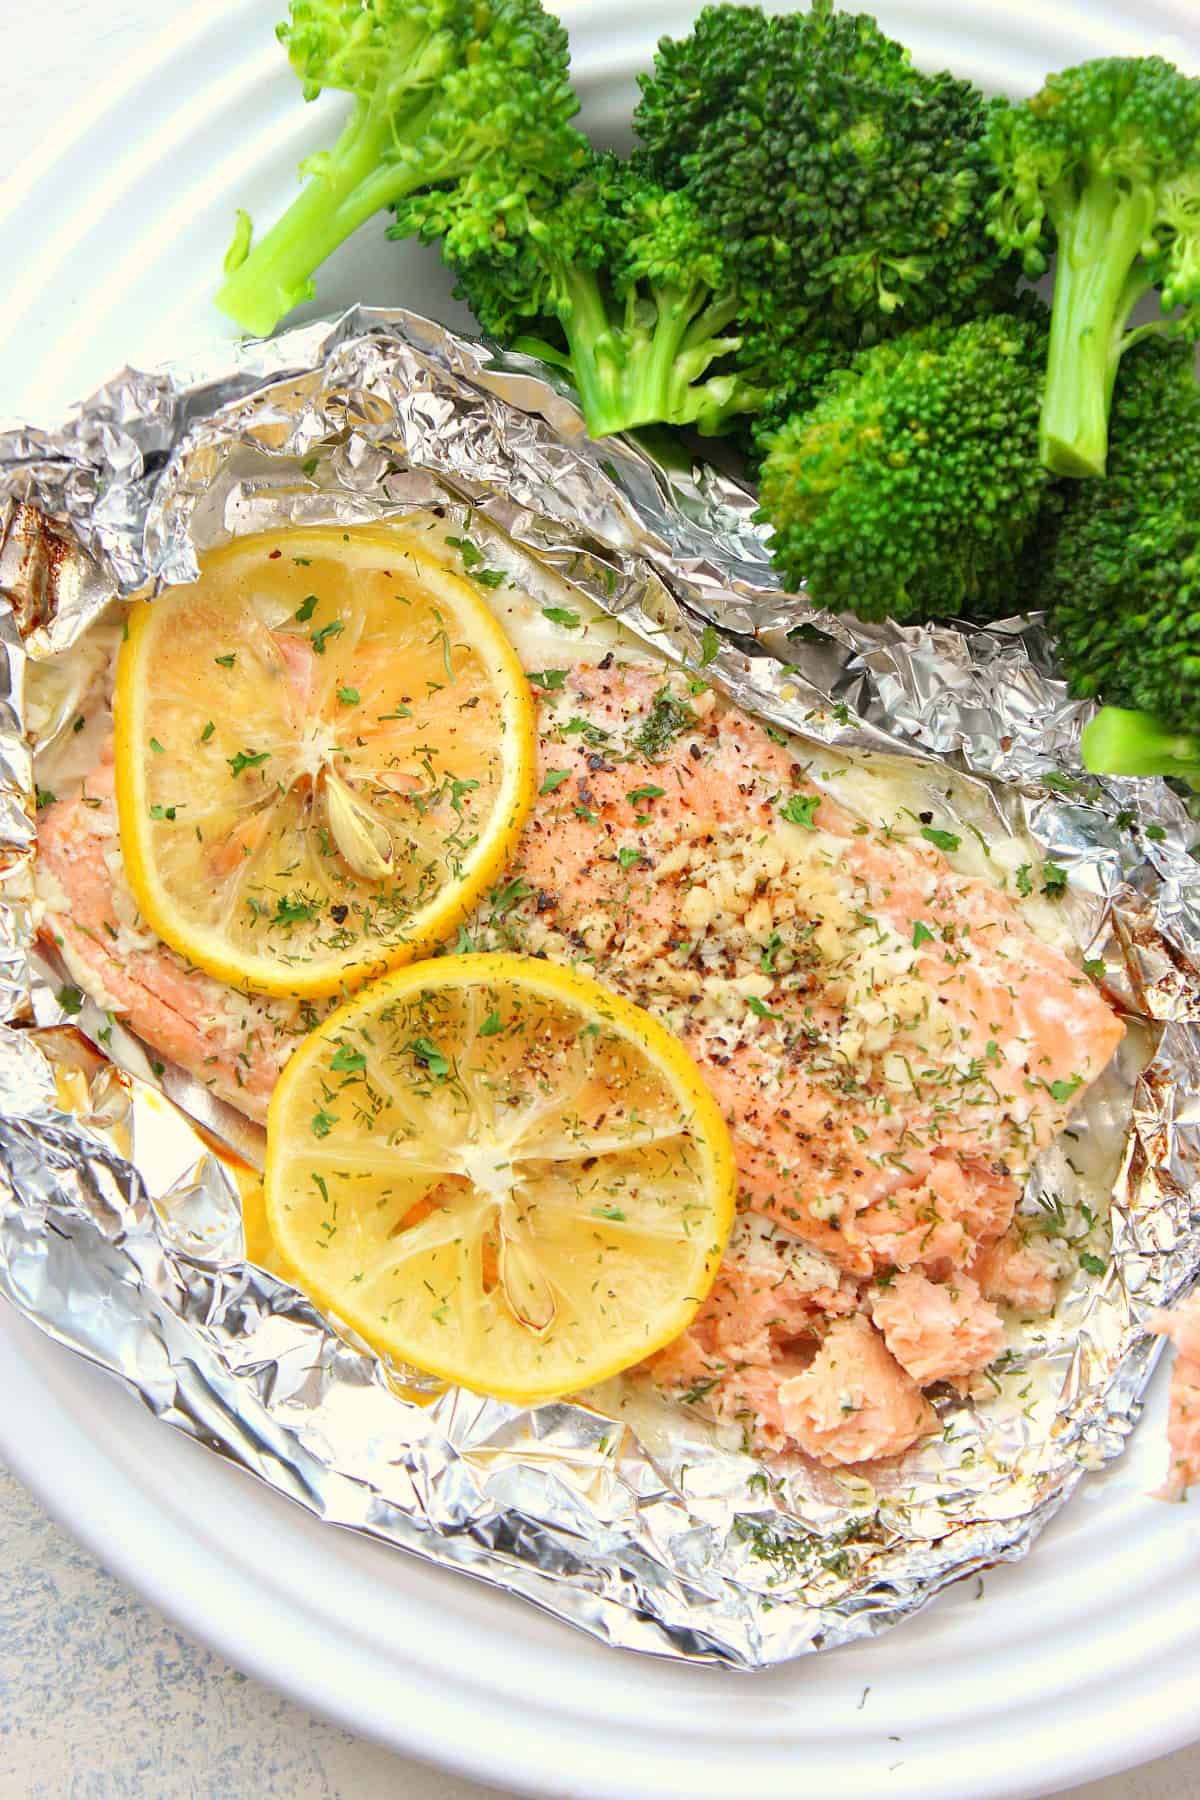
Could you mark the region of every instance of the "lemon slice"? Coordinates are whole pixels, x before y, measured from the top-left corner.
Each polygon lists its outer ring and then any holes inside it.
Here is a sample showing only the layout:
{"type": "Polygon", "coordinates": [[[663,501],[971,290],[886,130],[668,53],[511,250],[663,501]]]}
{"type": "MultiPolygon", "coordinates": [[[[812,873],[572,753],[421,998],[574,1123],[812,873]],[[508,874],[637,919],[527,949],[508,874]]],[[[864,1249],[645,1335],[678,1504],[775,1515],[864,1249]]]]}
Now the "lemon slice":
{"type": "Polygon", "coordinates": [[[437,959],[396,971],[343,1004],[306,1038],[284,1070],[270,1106],[265,1193],[271,1237],[298,1283],[380,1349],[452,1382],[524,1403],[574,1391],[617,1373],[659,1348],[685,1328],[711,1285],[733,1222],[734,1162],[726,1124],[682,1044],[646,1013],[579,974],[536,959],[497,954],[437,959]]]}
{"type": "Polygon", "coordinates": [[[308,996],[338,992],[423,952],[449,933],[506,863],[534,796],[534,707],[518,659],[479,591],[438,559],[439,534],[401,528],[372,530],[304,529],[240,539],[204,558],[199,580],[134,606],[119,659],[115,703],[116,784],[123,856],[131,887],[147,921],[171,947],[221,980],[269,993],[308,996]]]}

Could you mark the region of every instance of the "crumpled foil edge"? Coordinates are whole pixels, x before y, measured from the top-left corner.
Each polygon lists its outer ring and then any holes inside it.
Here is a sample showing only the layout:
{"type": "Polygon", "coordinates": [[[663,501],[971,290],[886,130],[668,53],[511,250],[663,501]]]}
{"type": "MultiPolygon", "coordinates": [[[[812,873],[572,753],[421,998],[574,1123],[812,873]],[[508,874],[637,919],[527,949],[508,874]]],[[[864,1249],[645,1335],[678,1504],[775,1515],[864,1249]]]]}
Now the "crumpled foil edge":
{"type": "Polygon", "coordinates": [[[703,462],[667,467],[633,441],[592,442],[554,376],[404,312],[355,308],[341,318],[158,371],[122,370],[56,430],[16,425],[0,440],[0,828],[0,1292],[46,1332],[116,1375],[160,1416],[322,1517],[484,1578],[613,1644],[685,1660],[758,1668],[886,1629],[966,1573],[1022,1555],[1083,1477],[1124,1447],[1160,1344],[1143,1330],[1150,1313],[1188,1288],[1200,1267],[1200,899],[1187,810],[1163,783],[1099,781],[1081,772],[1077,736],[1089,709],[1068,697],[1036,616],[986,628],[868,626],[814,612],[777,588],[750,492],[703,462]],[[1118,1086],[1129,1130],[1112,1200],[1113,1263],[1103,1279],[1075,1283],[1045,1344],[1011,1364],[1033,1401],[939,1398],[943,1436],[875,1479],[759,1465],[682,1416],[661,1442],[596,1406],[565,1402],[523,1410],[456,1390],[406,1399],[390,1370],[285,1283],[244,1259],[234,1129],[187,1082],[159,1083],[127,1033],[96,1049],[100,1014],[63,1010],[54,969],[34,946],[32,758],[23,712],[24,668],[73,644],[112,599],[192,578],[197,550],[226,535],[282,523],[389,517],[436,500],[467,506],[668,658],[696,666],[745,711],[832,749],[891,753],[972,786],[999,829],[1021,832],[1067,872],[1081,930],[1150,1055],[1127,1058],[1118,1086]]]}

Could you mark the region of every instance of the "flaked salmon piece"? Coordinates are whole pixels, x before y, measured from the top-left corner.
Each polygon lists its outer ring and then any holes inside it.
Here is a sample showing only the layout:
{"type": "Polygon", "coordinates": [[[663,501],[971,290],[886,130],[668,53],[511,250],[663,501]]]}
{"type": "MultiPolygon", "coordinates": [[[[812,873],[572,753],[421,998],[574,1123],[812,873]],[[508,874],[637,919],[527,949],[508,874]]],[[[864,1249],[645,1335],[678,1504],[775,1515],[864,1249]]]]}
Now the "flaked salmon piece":
{"type": "Polygon", "coordinates": [[[1183,1500],[1189,1487],[1200,1478],[1200,1296],[1198,1292],[1171,1310],[1160,1312],[1151,1322],[1150,1329],[1170,1338],[1177,1349],[1169,1393],[1168,1438],[1171,1459],[1167,1479],[1157,1497],[1172,1500],[1183,1500]]]}
{"type": "Polygon", "coordinates": [[[264,1119],[276,1078],[298,1040],[317,1021],[312,1007],[240,993],[192,967],[157,939],[141,921],[121,870],[112,762],[105,759],[90,775],[79,798],[55,803],[40,814],[38,830],[38,886],[43,905],[42,935],[57,947],[77,986],[105,1009],[121,1015],[132,1030],[154,1050],[197,1077],[217,1095],[257,1121],[264,1119]]]}
{"type": "Polygon", "coordinates": [[[738,1425],[757,1444],[779,1449],[788,1441],[777,1396],[781,1381],[809,1366],[829,1318],[854,1312],[860,1304],[856,1287],[832,1263],[755,1214],[741,1214],[718,1278],[689,1329],[654,1359],[654,1375],[658,1386],[704,1408],[721,1423],[738,1425]]]}
{"type": "Polygon", "coordinates": [[[873,1289],[870,1299],[871,1316],[893,1356],[921,1388],[940,1381],[958,1381],[990,1363],[1005,1348],[1005,1328],[999,1313],[982,1295],[975,1281],[961,1273],[942,1283],[936,1283],[914,1268],[896,1276],[887,1286],[873,1289]]]}
{"type": "Polygon", "coordinates": [[[855,1227],[868,1244],[875,1270],[923,1268],[940,1278],[968,1265],[980,1244],[1006,1231],[1020,1195],[1020,1186],[1011,1175],[939,1152],[913,1162],[913,1179],[901,1182],[856,1216],[855,1227]]]}
{"type": "MultiPolygon", "coordinates": [[[[781,1381],[807,1367],[818,1344],[824,1317],[820,1302],[834,1296],[809,1294],[785,1276],[777,1280],[727,1261],[691,1327],[654,1359],[656,1385],[689,1403],[702,1403],[706,1414],[723,1424],[748,1424],[747,1437],[759,1445],[780,1446],[787,1440],[778,1398],[781,1381]]],[[[844,1303],[853,1310],[857,1300],[850,1294],[844,1303]]]]}
{"type": "MultiPolygon", "coordinates": [[[[833,1463],[896,1453],[933,1424],[933,1414],[861,1312],[852,1332],[844,1315],[864,1305],[858,1283],[895,1269],[946,1282],[981,1259],[1009,1225],[1025,1172],[1111,1056],[1123,1029],[1086,976],[1034,937],[1001,894],[952,870],[934,847],[869,827],[809,783],[802,765],[759,726],[679,674],[613,660],[572,668],[538,692],[542,792],[506,879],[465,928],[475,948],[508,948],[586,965],[682,1036],[731,1123],[738,1160],[742,1217],[759,1226],[736,1232],[716,1287],[689,1331],[654,1362],[653,1377],[673,1392],[694,1392],[714,1418],[739,1421],[759,1444],[799,1444],[833,1463]],[[841,1372],[858,1355],[866,1397],[858,1424],[831,1413],[820,1395],[836,1356],[841,1372]],[[818,1264],[766,1267],[760,1238],[765,1230],[818,1264]]],[[[110,766],[89,780],[86,800],[52,806],[40,817],[40,882],[48,933],[59,940],[81,986],[122,1009],[139,1035],[257,1118],[297,1035],[313,1021],[292,1004],[234,995],[159,945],[138,921],[120,865],[110,766]]],[[[278,669],[302,709],[315,675],[277,631],[278,669]]],[[[1015,1293],[1021,1245],[996,1256],[987,1279],[1015,1293]]]]}
{"type": "Polygon", "coordinates": [[[1017,1224],[1010,1228],[1000,1240],[982,1245],[968,1269],[986,1299],[1009,1307],[1027,1317],[1039,1317],[1050,1313],[1056,1304],[1060,1282],[1072,1263],[1062,1247],[1043,1235],[1026,1235],[1017,1224]]]}
{"type": "Polygon", "coordinates": [[[936,1416],[914,1379],[901,1367],[871,1323],[862,1314],[833,1322],[809,1368],[780,1382],[777,1399],[787,1437],[823,1466],[834,1467],[897,1456],[937,1428],[936,1416]]]}

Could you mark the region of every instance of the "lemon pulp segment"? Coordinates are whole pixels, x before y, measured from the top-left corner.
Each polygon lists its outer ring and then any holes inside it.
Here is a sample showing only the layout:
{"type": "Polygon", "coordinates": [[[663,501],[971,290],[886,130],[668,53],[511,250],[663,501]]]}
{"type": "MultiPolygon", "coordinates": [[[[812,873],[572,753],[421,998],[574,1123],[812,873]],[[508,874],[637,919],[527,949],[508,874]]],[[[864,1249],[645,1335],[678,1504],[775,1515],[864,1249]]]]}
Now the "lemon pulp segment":
{"type": "Polygon", "coordinates": [[[533,801],[535,753],[533,702],[516,656],[480,593],[437,558],[435,537],[396,529],[311,528],[240,539],[203,558],[200,579],[133,607],[119,661],[114,712],[117,794],[123,857],[134,894],[149,924],[178,952],[220,978],[259,991],[302,996],[334,993],[419,954],[448,934],[504,865],[533,801]]]}
{"type": "Polygon", "coordinates": [[[645,1012],[577,973],[534,959],[497,954],[451,957],[407,966],[362,989],[306,1038],[282,1074],[269,1114],[266,1201],[271,1234],[289,1269],[318,1303],[329,1306],[377,1347],[444,1378],[499,1397],[527,1401],[576,1390],[631,1366],[685,1328],[716,1274],[733,1220],[734,1164],[725,1123],[684,1047],[645,1012]]]}

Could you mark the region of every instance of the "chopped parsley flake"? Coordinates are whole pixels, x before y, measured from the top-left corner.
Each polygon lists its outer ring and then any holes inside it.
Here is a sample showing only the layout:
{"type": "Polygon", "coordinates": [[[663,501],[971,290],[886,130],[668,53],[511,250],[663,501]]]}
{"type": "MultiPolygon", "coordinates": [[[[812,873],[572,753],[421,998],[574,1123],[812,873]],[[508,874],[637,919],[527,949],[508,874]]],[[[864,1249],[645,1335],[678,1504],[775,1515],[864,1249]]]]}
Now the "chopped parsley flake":
{"type": "Polygon", "coordinates": [[[234,757],[227,759],[234,778],[238,778],[248,768],[259,767],[269,759],[270,752],[257,753],[250,751],[239,751],[234,757]]]}
{"type": "Polygon", "coordinates": [[[164,754],[164,746],[154,737],[149,738],[149,746],[152,751],[157,754],[164,754]]]}
{"type": "Polygon", "coordinates": [[[43,788],[39,786],[36,790],[35,799],[38,810],[56,803],[56,795],[54,791],[47,788],[43,788]]]}
{"type": "Polygon", "coordinates": [[[460,553],[464,568],[469,571],[476,567],[484,560],[483,553],[469,538],[463,537],[447,536],[444,541],[450,547],[457,549],[460,553]]]}
{"type": "Polygon", "coordinates": [[[331,1070],[338,1073],[357,1073],[365,1069],[367,1060],[364,1052],[346,1044],[340,1044],[330,1062],[331,1070]]]}
{"type": "Polygon", "coordinates": [[[58,1002],[63,1011],[71,1016],[75,1016],[81,1011],[83,1003],[83,995],[76,986],[65,985],[58,990],[58,1002]]]}
{"type": "Polygon", "coordinates": [[[621,847],[617,853],[617,859],[622,869],[628,869],[643,859],[643,853],[640,849],[632,847],[621,847]]]}
{"type": "Polygon", "coordinates": [[[496,1011],[491,1011],[480,1026],[478,1036],[487,1037],[498,1034],[503,1028],[503,1022],[500,1014],[496,1011]]]}
{"type": "Polygon", "coordinates": [[[1050,898],[1059,897],[1066,891],[1068,882],[1067,873],[1062,867],[1052,862],[1046,862],[1042,867],[1043,894],[1050,898]]]}
{"type": "Polygon", "coordinates": [[[547,771],[539,790],[539,795],[547,795],[552,793],[569,778],[570,771],[563,769],[552,769],[547,771]]]}
{"type": "Polygon", "coordinates": [[[311,1120],[311,1129],[314,1135],[320,1138],[328,1136],[333,1127],[338,1121],[337,1115],[331,1114],[322,1108],[315,1113],[311,1120]]]}
{"type": "Polygon", "coordinates": [[[601,1206],[592,1209],[592,1216],[616,1222],[625,1222],[627,1215],[623,1210],[615,1206],[601,1206]]]}
{"type": "Polygon", "coordinates": [[[297,898],[289,898],[280,896],[271,923],[287,925],[309,921],[317,916],[317,908],[310,902],[297,898]]]}
{"type": "Polygon", "coordinates": [[[708,666],[718,657],[720,646],[720,639],[716,628],[711,624],[706,624],[703,629],[701,639],[701,654],[700,658],[701,666],[708,666]]]}
{"type": "Polygon", "coordinates": [[[215,724],[212,720],[208,720],[199,737],[201,742],[207,742],[211,739],[215,732],[215,724]]]}
{"type": "Polygon", "coordinates": [[[451,1068],[450,1060],[442,1053],[432,1041],[424,1037],[420,1037],[408,1043],[405,1047],[422,1066],[437,1080],[443,1080],[449,1075],[451,1068]]]}
{"type": "Polygon", "coordinates": [[[780,1019],[782,1015],[769,1009],[759,997],[753,995],[749,995],[746,1002],[749,1009],[757,1018],[780,1019]]]}
{"type": "Polygon", "coordinates": [[[626,798],[631,804],[663,797],[666,789],[653,784],[647,784],[629,791],[626,798]]]}
{"type": "Polygon", "coordinates": [[[798,794],[792,796],[779,807],[780,815],[787,821],[811,831],[817,830],[814,814],[820,803],[820,797],[816,795],[803,796],[798,794]]]}
{"type": "Polygon", "coordinates": [[[339,701],[344,704],[354,706],[360,703],[360,694],[357,688],[350,686],[339,687],[337,696],[339,701]]]}
{"type": "Polygon", "coordinates": [[[563,669],[547,669],[539,672],[529,672],[527,678],[530,684],[546,691],[557,691],[564,688],[567,670],[563,669]]]}
{"type": "Polygon", "coordinates": [[[303,623],[307,622],[312,618],[319,602],[318,596],[314,594],[308,594],[294,614],[295,621],[303,623]]]}
{"type": "Polygon", "coordinates": [[[602,747],[610,737],[610,732],[578,716],[573,716],[561,729],[562,736],[580,734],[586,743],[594,748],[602,747]]]}
{"type": "Polygon", "coordinates": [[[911,940],[913,948],[919,948],[923,943],[934,941],[934,933],[921,921],[915,921],[911,940]]]}
{"type": "Polygon", "coordinates": [[[555,606],[541,608],[544,617],[550,622],[561,625],[569,629],[576,629],[581,623],[580,615],[572,610],[567,608],[555,606]]]}
{"type": "Polygon", "coordinates": [[[1105,1259],[1091,1252],[1083,1251],[1079,1257],[1080,1266],[1089,1274],[1093,1276],[1100,1276],[1106,1273],[1108,1265],[1105,1259]]]}
{"type": "Polygon", "coordinates": [[[946,853],[953,853],[959,850],[961,843],[961,838],[955,833],[929,826],[923,826],[920,835],[937,848],[946,853]]]}
{"type": "Polygon", "coordinates": [[[494,891],[492,898],[492,918],[502,918],[534,891],[530,886],[518,877],[494,891]]]}
{"type": "Polygon", "coordinates": [[[1032,892],[1031,865],[1026,863],[1019,866],[1015,873],[1015,880],[1018,893],[1023,897],[1029,897],[1032,892]]]}
{"type": "Polygon", "coordinates": [[[215,663],[219,666],[229,669],[233,668],[236,660],[236,653],[228,653],[214,658],[215,663]]]}
{"type": "Polygon", "coordinates": [[[336,618],[317,631],[313,633],[310,641],[315,652],[324,656],[328,640],[333,637],[341,634],[345,628],[344,622],[340,618],[336,618]]]}

